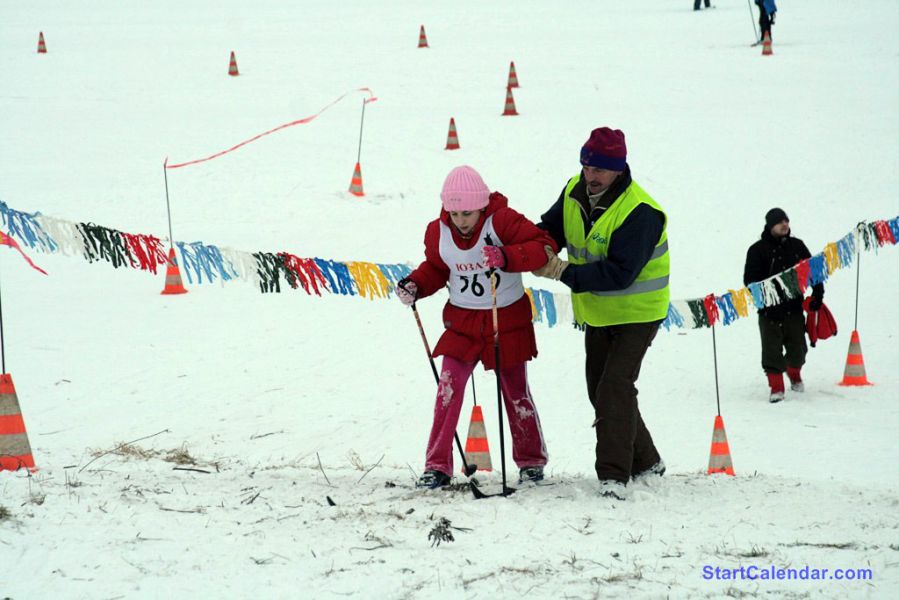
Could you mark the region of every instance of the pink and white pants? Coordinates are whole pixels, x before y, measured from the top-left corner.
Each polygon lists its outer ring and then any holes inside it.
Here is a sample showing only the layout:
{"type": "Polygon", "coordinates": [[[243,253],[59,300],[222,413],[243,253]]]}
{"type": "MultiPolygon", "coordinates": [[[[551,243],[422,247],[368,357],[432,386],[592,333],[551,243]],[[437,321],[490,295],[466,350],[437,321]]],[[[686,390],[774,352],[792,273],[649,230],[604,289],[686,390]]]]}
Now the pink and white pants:
{"type": "MultiPolygon", "coordinates": [[[[477,363],[468,363],[444,355],[440,374],[433,423],[426,451],[426,470],[436,470],[448,474],[453,473],[454,435],[460,414],[467,382],[477,363]]],[[[548,457],[538,415],[527,384],[526,363],[500,370],[502,392],[513,445],[512,457],[517,466],[521,468],[546,465],[548,457]]]]}

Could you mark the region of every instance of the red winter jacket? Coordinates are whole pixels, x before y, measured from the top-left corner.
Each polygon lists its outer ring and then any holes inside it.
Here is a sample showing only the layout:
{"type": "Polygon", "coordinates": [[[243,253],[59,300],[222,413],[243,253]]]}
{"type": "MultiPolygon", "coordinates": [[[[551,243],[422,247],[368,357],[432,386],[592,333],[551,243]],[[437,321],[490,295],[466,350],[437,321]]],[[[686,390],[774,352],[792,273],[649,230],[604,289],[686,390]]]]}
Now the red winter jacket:
{"type": "MultiPolygon", "coordinates": [[[[502,272],[529,272],[544,266],[547,261],[543,245],[549,245],[557,250],[556,244],[549,235],[519,213],[508,207],[508,199],[498,192],[490,194],[489,203],[469,239],[462,238],[452,223],[448,212],[442,209],[439,218],[429,223],[424,236],[425,259],[408,277],[418,285],[418,298],[430,296],[446,286],[451,272],[439,254],[440,226],[441,221],[449,226],[455,243],[460,249],[469,249],[477,243],[487,216],[493,215],[493,226],[502,243],[507,262],[502,272]]],[[[443,319],[446,330],[435,347],[433,356],[447,355],[466,362],[474,362],[480,359],[486,369],[495,369],[492,311],[462,308],[447,302],[443,311],[443,319]]],[[[512,367],[537,356],[530,301],[525,293],[521,299],[506,307],[498,309],[500,359],[502,368],[512,367]]]]}

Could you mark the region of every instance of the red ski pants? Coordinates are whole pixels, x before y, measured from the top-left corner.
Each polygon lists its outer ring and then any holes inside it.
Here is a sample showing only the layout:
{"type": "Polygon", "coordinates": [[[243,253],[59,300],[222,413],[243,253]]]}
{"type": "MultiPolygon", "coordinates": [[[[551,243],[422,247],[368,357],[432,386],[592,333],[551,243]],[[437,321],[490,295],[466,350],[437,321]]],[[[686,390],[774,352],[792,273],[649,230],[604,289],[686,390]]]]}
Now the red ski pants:
{"type": "MultiPolygon", "coordinates": [[[[426,470],[436,470],[448,474],[453,473],[454,435],[460,414],[467,382],[477,363],[468,363],[444,355],[440,374],[433,423],[426,451],[426,470]]],[[[524,362],[516,366],[501,369],[501,387],[513,445],[513,460],[519,468],[546,465],[548,457],[537,411],[532,399],[527,381],[526,366],[524,362]]]]}

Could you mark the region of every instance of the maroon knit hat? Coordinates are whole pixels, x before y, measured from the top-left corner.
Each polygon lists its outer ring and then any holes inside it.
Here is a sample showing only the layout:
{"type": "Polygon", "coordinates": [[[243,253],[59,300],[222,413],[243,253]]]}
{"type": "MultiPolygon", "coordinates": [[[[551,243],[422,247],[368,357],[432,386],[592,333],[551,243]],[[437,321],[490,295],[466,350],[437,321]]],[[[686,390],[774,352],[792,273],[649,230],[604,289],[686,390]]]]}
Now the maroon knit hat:
{"type": "Polygon", "coordinates": [[[589,138],[582,148],[580,161],[583,166],[588,166],[615,171],[624,171],[626,167],[626,151],[625,137],[622,131],[605,127],[593,129],[589,138]]]}

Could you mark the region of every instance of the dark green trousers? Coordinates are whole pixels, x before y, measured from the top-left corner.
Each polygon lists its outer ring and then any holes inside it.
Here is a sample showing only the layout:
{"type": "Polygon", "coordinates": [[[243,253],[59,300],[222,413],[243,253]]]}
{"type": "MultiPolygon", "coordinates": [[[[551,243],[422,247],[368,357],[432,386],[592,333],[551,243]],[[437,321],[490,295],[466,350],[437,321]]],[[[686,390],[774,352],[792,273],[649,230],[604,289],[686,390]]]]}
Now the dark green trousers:
{"type": "Polygon", "coordinates": [[[586,362],[586,376],[589,398],[595,412],[596,448],[595,469],[599,480],[614,480],[627,483],[631,476],[647,469],[660,461],[660,457],[638,408],[636,383],[644,356],[659,328],[658,322],[597,327],[587,326],[585,334],[586,362]]]}
{"type": "Polygon", "coordinates": [[[761,337],[762,366],[765,373],[773,374],[784,373],[788,367],[800,368],[804,365],[807,352],[807,347],[805,335],[805,321],[802,313],[789,314],[782,320],[774,320],[759,314],[759,325],[761,337]]]}

